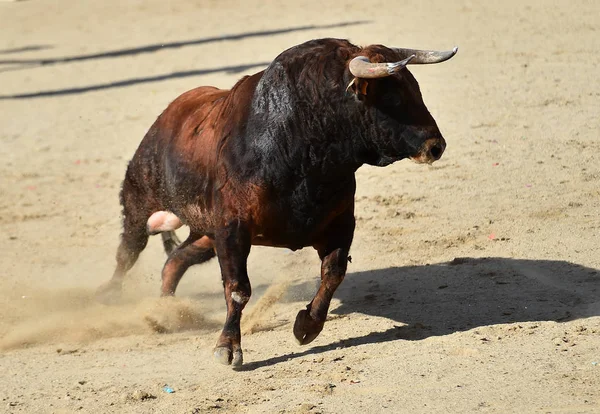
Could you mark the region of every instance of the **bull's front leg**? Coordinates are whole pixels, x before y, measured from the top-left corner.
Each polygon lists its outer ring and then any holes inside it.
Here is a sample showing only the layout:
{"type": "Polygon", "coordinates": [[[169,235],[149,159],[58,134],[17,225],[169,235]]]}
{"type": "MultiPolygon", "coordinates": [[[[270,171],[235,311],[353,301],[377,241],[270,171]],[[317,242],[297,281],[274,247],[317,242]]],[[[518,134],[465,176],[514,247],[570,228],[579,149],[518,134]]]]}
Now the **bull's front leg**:
{"type": "Polygon", "coordinates": [[[337,219],[327,231],[331,237],[322,244],[315,246],[322,261],[321,270],[321,281],[319,289],[312,301],[308,304],[306,309],[299,312],[294,325],[293,332],[299,344],[305,345],[313,341],[321,332],[325,323],[330,303],[334,293],[345,277],[349,256],[349,251],[352,240],[355,225],[353,209],[337,219]]]}
{"type": "Polygon", "coordinates": [[[215,237],[215,245],[221,270],[227,309],[227,315],[225,325],[214,349],[214,357],[218,362],[235,367],[240,367],[243,362],[243,355],[241,345],[241,336],[240,323],[243,309],[251,297],[251,287],[247,271],[247,260],[251,246],[251,238],[248,229],[240,222],[235,222],[216,232],[215,237]]]}

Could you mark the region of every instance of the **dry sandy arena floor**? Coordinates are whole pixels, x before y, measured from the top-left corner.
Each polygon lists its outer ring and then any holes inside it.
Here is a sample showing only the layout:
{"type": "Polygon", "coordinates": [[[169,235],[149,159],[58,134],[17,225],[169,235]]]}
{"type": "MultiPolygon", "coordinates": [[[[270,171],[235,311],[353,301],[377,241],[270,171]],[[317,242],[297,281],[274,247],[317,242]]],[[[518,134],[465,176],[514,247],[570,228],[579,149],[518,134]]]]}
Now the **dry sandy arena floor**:
{"type": "Polygon", "coordinates": [[[470,0],[345,1],[327,2],[115,0],[95,1],[30,0],[0,4],[0,412],[18,413],[381,413],[491,412],[496,413],[599,413],[600,409],[600,2],[593,0],[479,2],[470,0]],[[459,45],[459,55],[442,65],[410,67],[449,145],[442,159],[430,167],[403,161],[385,168],[362,167],[358,172],[357,227],[349,274],[336,295],[325,331],[308,347],[297,346],[291,331],[293,319],[314,294],[320,269],[315,252],[254,248],[249,267],[255,293],[243,320],[246,368],[239,373],[211,361],[211,350],[224,319],[224,304],[217,261],[190,269],[174,299],[159,301],[160,270],[165,258],[158,238],[153,238],[126,283],[124,303],[109,307],[94,301],[93,290],[111,276],[120,227],[118,192],[127,162],[156,116],[179,94],[203,83],[227,88],[243,75],[259,71],[286,48],[316,37],[347,37],[356,43],[444,49],[459,45]]]}

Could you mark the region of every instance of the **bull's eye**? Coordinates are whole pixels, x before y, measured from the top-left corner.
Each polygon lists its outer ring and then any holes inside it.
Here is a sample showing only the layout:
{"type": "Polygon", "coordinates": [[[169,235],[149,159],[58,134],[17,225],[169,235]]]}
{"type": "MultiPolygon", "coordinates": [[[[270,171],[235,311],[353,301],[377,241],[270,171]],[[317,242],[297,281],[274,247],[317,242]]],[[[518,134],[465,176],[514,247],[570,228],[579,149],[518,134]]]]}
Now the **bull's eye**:
{"type": "Polygon", "coordinates": [[[397,92],[397,89],[393,89],[386,91],[386,92],[382,97],[382,104],[386,107],[392,108],[395,109],[399,109],[402,105],[402,100],[400,96],[397,92]]]}

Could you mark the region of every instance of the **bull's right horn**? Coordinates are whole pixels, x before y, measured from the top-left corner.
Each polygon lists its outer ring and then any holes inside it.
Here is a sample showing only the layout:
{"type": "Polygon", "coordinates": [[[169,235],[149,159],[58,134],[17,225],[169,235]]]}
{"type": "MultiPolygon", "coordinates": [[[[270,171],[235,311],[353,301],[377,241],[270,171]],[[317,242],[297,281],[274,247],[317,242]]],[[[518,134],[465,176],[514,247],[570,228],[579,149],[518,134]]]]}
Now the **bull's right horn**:
{"type": "Polygon", "coordinates": [[[409,56],[416,56],[410,62],[410,64],[431,64],[440,63],[450,59],[458,52],[458,47],[454,47],[452,50],[448,51],[422,50],[415,49],[397,48],[390,48],[394,51],[399,54],[402,59],[409,56]]]}

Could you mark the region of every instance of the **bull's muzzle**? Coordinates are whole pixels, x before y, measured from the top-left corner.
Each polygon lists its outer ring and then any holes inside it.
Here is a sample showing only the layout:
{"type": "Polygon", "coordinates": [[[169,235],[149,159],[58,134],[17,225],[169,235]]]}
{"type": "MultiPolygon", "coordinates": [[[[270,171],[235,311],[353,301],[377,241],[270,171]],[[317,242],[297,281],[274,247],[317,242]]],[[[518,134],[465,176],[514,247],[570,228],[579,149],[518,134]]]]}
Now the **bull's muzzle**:
{"type": "Polygon", "coordinates": [[[411,156],[410,158],[417,163],[424,163],[431,164],[435,161],[439,159],[442,155],[446,147],[446,141],[441,137],[437,138],[431,138],[426,140],[423,144],[420,149],[415,156],[411,156]]]}

